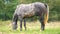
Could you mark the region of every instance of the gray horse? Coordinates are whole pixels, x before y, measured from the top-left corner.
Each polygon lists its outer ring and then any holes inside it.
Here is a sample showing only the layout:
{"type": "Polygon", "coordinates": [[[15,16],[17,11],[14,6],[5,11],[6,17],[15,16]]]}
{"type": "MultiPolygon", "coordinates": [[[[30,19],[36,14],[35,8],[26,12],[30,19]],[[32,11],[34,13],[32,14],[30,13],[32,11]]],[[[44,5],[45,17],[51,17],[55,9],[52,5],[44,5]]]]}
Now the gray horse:
{"type": "Polygon", "coordinates": [[[49,9],[48,5],[40,2],[34,2],[36,3],[26,4],[22,4],[18,5],[14,13],[13,18],[13,29],[16,30],[17,28],[17,21],[19,18],[20,22],[20,30],[22,30],[22,20],[24,20],[24,25],[26,31],[26,19],[24,19],[30,17],[34,16],[38,16],[39,18],[40,23],[41,21],[41,30],[44,30],[45,26],[45,23],[47,23],[49,14],[49,9]]]}

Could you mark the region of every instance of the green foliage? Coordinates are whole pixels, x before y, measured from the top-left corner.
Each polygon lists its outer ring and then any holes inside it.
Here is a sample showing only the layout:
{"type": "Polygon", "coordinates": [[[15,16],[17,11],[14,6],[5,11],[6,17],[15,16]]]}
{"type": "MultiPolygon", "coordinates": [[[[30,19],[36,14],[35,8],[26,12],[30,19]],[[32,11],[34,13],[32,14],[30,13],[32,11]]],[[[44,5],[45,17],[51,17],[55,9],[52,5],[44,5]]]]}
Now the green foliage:
{"type": "Polygon", "coordinates": [[[2,20],[6,19],[4,20],[8,19],[12,19],[12,17],[17,5],[23,3],[27,3],[40,2],[47,3],[48,4],[50,8],[49,7],[50,11],[49,15],[50,14],[49,16],[49,20],[60,20],[60,0],[0,0],[0,19],[4,19],[2,20]]]}

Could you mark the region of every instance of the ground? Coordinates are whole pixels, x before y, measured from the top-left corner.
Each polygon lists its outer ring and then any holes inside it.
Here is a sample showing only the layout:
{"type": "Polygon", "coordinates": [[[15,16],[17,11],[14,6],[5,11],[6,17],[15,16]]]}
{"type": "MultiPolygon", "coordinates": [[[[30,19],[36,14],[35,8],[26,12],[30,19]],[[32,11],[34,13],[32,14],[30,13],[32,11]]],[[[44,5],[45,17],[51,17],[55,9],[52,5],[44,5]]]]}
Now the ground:
{"type": "Polygon", "coordinates": [[[34,22],[36,23],[32,22],[27,22],[27,29],[26,32],[23,25],[23,29],[24,30],[20,31],[20,25],[19,27],[20,24],[18,20],[18,26],[17,30],[12,30],[12,24],[11,20],[5,21],[1,21],[0,19],[0,34],[60,34],[60,22],[59,21],[46,23],[46,26],[44,31],[40,31],[41,23],[40,25],[39,21],[34,22]]]}

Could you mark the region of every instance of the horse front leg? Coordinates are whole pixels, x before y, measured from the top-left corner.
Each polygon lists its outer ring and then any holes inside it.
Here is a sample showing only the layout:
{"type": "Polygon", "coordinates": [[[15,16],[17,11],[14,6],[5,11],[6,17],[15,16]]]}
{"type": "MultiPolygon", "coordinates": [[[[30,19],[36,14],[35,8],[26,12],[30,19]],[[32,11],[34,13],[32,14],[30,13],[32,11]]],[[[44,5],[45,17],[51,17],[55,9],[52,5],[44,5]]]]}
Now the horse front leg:
{"type": "Polygon", "coordinates": [[[43,32],[45,28],[44,19],[43,17],[40,18],[41,25],[41,29],[43,32]]]}
{"type": "Polygon", "coordinates": [[[26,19],[24,19],[24,25],[26,31],[26,19]]]}
{"type": "Polygon", "coordinates": [[[20,19],[20,31],[22,31],[22,19],[20,19]]]}
{"type": "Polygon", "coordinates": [[[20,31],[22,31],[22,19],[23,21],[22,16],[18,16],[20,21],[20,31]]]}

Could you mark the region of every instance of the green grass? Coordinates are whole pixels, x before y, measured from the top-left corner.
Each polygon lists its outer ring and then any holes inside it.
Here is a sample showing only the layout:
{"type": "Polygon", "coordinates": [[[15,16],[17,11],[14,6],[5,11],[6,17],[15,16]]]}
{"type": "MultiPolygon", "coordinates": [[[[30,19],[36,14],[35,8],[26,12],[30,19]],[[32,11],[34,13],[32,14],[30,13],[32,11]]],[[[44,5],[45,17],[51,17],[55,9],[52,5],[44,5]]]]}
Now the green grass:
{"type": "Polygon", "coordinates": [[[58,27],[54,28],[50,28],[49,25],[47,29],[47,26],[44,31],[40,31],[40,24],[38,23],[27,23],[27,30],[25,31],[23,26],[23,30],[21,32],[19,28],[19,24],[18,22],[18,26],[17,30],[12,30],[12,28],[11,21],[9,20],[7,21],[0,21],[0,34],[60,34],[60,28],[58,24],[58,27]]]}

